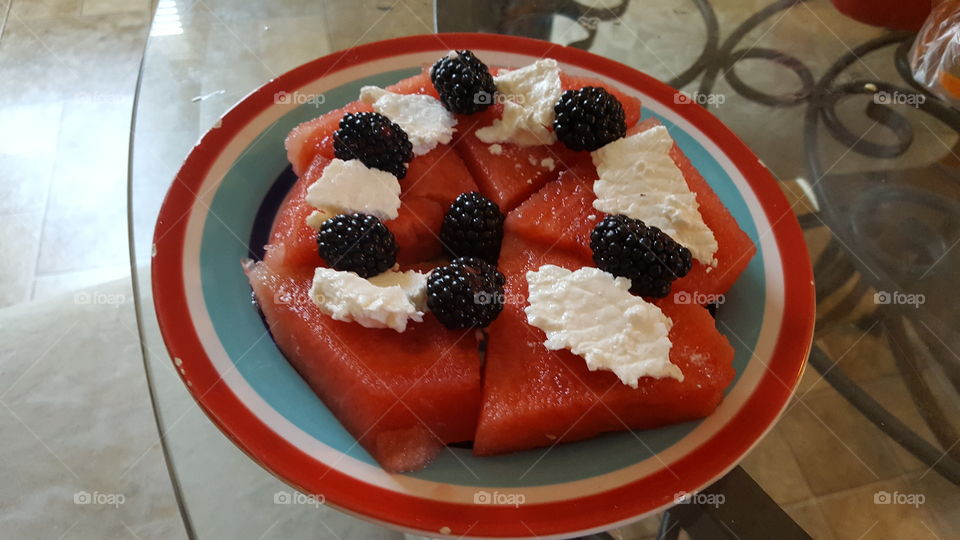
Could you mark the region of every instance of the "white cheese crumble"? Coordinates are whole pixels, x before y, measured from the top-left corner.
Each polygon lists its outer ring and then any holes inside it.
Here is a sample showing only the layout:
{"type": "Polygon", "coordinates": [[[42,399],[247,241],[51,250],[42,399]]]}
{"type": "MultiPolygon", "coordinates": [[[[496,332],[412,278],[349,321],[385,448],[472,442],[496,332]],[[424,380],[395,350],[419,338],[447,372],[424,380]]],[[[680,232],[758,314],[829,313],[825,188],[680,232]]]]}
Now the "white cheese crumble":
{"type": "Polygon", "coordinates": [[[491,154],[496,155],[502,155],[503,153],[503,149],[502,145],[498,144],[492,144],[488,146],[488,150],[491,154]]]}
{"type": "Polygon", "coordinates": [[[695,195],[689,188],[681,172],[668,153],[674,143],[664,126],[658,126],[610,143],[592,153],[593,162],[597,168],[599,178],[594,183],[594,191],[597,197],[593,204],[596,209],[609,214],[623,214],[660,229],[691,251],[692,256],[704,264],[711,264],[718,245],[713,233],[703,221],[695,195]]]}
{"type": "Polygon", "coordinates": [[[445,109],[439,101],[431,96],[416,94],[407,95],[394,93],[375,86],[361,87],[360,100],[372,106],[375,111],[387,117],[401,127],[409,137],[415,155],[423,155],[434,149],[439,144],[446,144],[451,141],[457,122],[455,116],[445,109]]]}
{"type": "Polygon", "coordinates": [[[668,336],[672,322],[657,306],[629,293],[631,284],[629,279],[612,275],[596,268],[586,267],[573,271],[553,265],[543,265],[536,271],[530,271],[525,275],[529,285],[529,305],[524,309],[529,323],[544,331],[547,337],[544,346],[550,350],[567,349],[584,358],[590,371],[603,370],[613,371],[625,385],[636,388],[640,377],[673,378],[683,382],[683,374],[679,367],[669,361],[669,353],[672,345],[668,336]]]}
{"type": "Polygon", "coordinates": [[[426,275],[414,271],[402,272],[388,271],[367,280],[352,272],[339,271],[321,267],[316,269],[310,292],[311,299],[322,311],[338,321],[355,322],[367,328],[391,328],[399,333],[406,330],[408,320],[421,322],[425,311],[426,295],[426,275]]]}
{"type": "MultiPolygon", "coordinates": [[[[308,187],[305,201],[325,214],[331,212],[335,215],[340,213],[357,212],[374,215],[383,220],[396,219],[400,205],[400,184],[396,177],[390,173],[377,169],[368,168],[358,160],[347,160],[334,159],[325,168],[320,178],[308,187]]],[[[307,223],[312,224],[309,216],[307,223]]],[[[319,219],[322,215],[312,220],[319,219]]]]}
{"type": "Polygon", "coordinates": [[[562,93],[559,67],[556,60],[547,58],[518,69],[500,72],[494,79],[499,95],[505,99],[502,117],[494,121],[492,125],[477,130],[476,135],[481,141],[488,143],[507,142],[523,146],[546,145],[557,141],[555,134],[549,128],[552,124],[555,116],[554,107],[562,93]]]}
{"type": "Polygon", "coordinates": [[[555,168],[555,159],[548,157],[540,161],[539,166],[552,172],[555,168]]]}

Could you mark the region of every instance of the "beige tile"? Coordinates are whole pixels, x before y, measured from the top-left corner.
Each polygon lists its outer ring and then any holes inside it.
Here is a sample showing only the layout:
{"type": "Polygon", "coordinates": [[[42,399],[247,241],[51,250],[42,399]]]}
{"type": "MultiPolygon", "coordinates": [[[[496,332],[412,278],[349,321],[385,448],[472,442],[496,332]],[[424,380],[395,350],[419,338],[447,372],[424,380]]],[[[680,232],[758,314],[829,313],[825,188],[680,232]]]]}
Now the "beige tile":
{"type": "Polygon", "coordinates": [[[80,289],[84,289],[125,277],[129,277],[130,269],[128,265],[115,265],[95,268],[73,272],[44,275],[38,275],[33,282],[32,300],[41,300],[80,289]]]}
{"type": "Polygon", "coordinates": [[[53,169],[53,163],[56,152],[62,105],[58,103],[0,105],[0,117],[4,118],[0,126],[0,214],[42,210],[45,205],[53,169]]]}
{"type": "Polygon", "coordinates": [[[813,495],[790,447],[785,440],[779,427],[774,427],[740,464],[760,486],[780,505],[784,505],[808,499],[813,495]]]}
{"type": "Polygon", "coordinates": [[[129,13],[99,17],[55,17],[26,20],[10,18],[0,49],[0,67],[4,72],[4,77],[0,79],[0,102],[44,102],[83,98],[101,101],[118,101],[118,96],[132,96],[141,53],[146,35],[146,15],[129,13]]]}
{"type": "Polygon", "coordinates": [[[816,499],[810,499],[810,500],[782,507],[786,513],[802,528],[813,538],[820,540],[829,540],[835,538],[831,529],[824,516],[816,499]]]}
{"type": "Polygon", "coordinates": [[[793,405],[779,423],[786,442],[791,448],[813,494],[822,495],[853,488],[899,475],[901,471],[900,465],[885,442],[886,436],[865,418],[832,388],[815,391],[793,405]]]}
{"type": "Polygon", "coordinates": [[[81,15],[85,16],[100,15],[107,15],[119,13],[134,12],[139,12],[146,13],[150,8],[150,0],[82,0],[81,15]]]}
{"type": "Polygon", "coordinates": [[[329,25],[328,29],[330,44],[334,50],[344,49],[361,44],[389,38],[415,34],[433,33],[433,13],[429,0],[406,0],[399,2],[372,0],[364,0],[356,2],[325,2],[326,16],[328,21],[351,21],[351,24],[329,25]]]}
{"type": "Polygon", "coordinates": [[[894,539],[907,538],[920,540],[927,539],[933,540],[939,537],[930,528],[932,518],[926,507],[927,494],[923,493],[918,487],[903,479],[896,479],[872,484],[821,499],[819,505],[837,540],[876,539],[894,539]],[[908,504],[909,501],[920,502],[920,496],[924,499],[921,504],[908,504]]]}
{"type": "MultiPolygon", "coordinates": [[[[847,322],[834,325],[818,336],[817,343],[835,365],[834,369],[842,369],[844,374],[857,382],[862,383],[897,374],[897,367],[885,336],[881,334],[877,326],[870,332],[851,323],[847,322]]],[[[804,376],[804,380],[798,389],[798,394],[802,396],[812,391],[825,389],[830,386],[821,376],[819,372],[810,366],[804,376]]]]}
{"type": "Polygon", "coordinates": [[[37,270],[41,275],[106,266],[127,264],[126,197],[127,182],[126,163],[129,128],[129,110],[122,105],[76,101],[68,104],[65,109],[53,180],[49,197],[37,270]]]}
{"type": "Polygon", "coordinates": [[[41,18],[58,17],[69,17],[77,15],[79,12],[80,0],[32,0],[26,1],[14,0],[10,10],[10,19],[17,20],[17,19],[28,20],[41,18]]]}
{"type": "Polygon", "coordinates": [[[326,30],[328,21],[321,13],[313,15],[257,20],[253,26],[252,32],[255,52],[274,72],[282,73],[302,64],[334,51],[329,42],[326,30]]]}
{"type": "MultiPolygon", "coordinates": [[[[892,414],[923,438],[936,446],[940,446],[923,418],[902,378],[898,376],[891,376],[865,384],[864,389],[892,414]]],[[[904,471],[924,471],[927,467],[909,452],[894,441],[888,438],[887,442],[904,471]]]]}
{"type": "Polygon", "coordinates": [[[42,220],[42,211],[25,213],[0,215],[0,234],[4,239],[5,256],[0,259],[0,308],[30,299],[30,290],[35,270],[40,238],[40,224],[42,220]]]}
{"type": "Polygon", "coordinates": [[[924,506],[931,516],[931,521],[926,523],[942,538],[949,538],[956,535],[960,528],[960,514],[957,510],[960,506],[960,487],[943,478],[936,471],[923,469],[925,470],[908,475],[912,480],[912,485],[916,486],[917,491],[924,494],[926,498],[924,506]]]}

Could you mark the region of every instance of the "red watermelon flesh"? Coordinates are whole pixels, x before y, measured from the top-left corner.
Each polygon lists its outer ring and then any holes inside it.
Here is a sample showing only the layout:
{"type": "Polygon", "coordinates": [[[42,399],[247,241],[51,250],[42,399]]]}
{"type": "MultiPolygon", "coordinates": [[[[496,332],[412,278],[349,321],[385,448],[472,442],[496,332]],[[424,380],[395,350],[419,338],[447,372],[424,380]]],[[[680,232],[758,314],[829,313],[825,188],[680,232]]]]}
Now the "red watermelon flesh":
{"type": "MultiPolygon", "coordinates": [[[[709,267],[695,260],[690,272],[673,284],[673,291],[699,292],[703,295],[723,294],[731,288],[748,265],[756,252],[756,248],[749,236],[744,232],[706,180],[693,165],[678,145],[674,144],[670,152],[671,157],[677,166],[681,170],[689,188],[696,194],[700,212],[706,225],[712,230],[718,243],[718,249],[715,255],[716,267],[709,267]]],[[[641,131],[660,124],[656,119],[648,119],[636,127],[630,134],[641,131]]]]}
{"type": "Polygon", "coordinates": [[[430,67],[428,66],[423,69],[419,74],[401,80],[394,84],[385,87],[386,90],[399,94],[415,94],[428,95],[433,97],[439,99],[439,96],[431,81],[429,73],[430,67]]]}
{"type": "MultiPolygon", "coordinates": [[[[431,259],[442,254],[439,239],[440,224],[447,208],[459,194],[479,190],[465,164],[449,145],[440,145],[423,156],[417,156],[409,163],[407,176],[401,180],[401,206],[395,219],[386,221],[385,225],[394,233],[398,244],[398,262],[404,264],[431,259]]],[[[288,154],[296,170],[300,167],[295,164],[309,154],[323,162],[323,167],[306,167],[303,171],[298,187],[301,200],[308,186],[320,178],[327,162],[333,158],[332,135],[339,125],[339,119],[347,112],[361,110],[367,105],[354,103],[294,128],[287,140],[288,154]]],[[[280,251],[294,251],[291,260],[297,262],[317,262],[315,237],[308,242],[302,241],[288,247],[285,242],[273,248],[280,251]]],[[[308,216],[313,209],[304,203],[297,206],[297,215],[308,216]]],[[[304,225],[295,227],[305,235],[310,229],[304,225]]],[[[294,226],[291,221],[283,227],[291,231],[294,226]]]]}
{"type": "Polygon", "coordinates": [[[473,330],[456,332],[447,330],[428,313],[422,323],[411,323],[403,334],[390,329],[369,329],[355,323],[338,322],[323,314],[308,297],[312,271],[288,273],[258,263],[247,268],[247,275],[276,343],[286,357],[344,426],[388,472],[419,470],[435,457],[444,444],[470,440],[474,434],[480,399],[480,365],[473,330]]]}
{"type": "Polygon", "coordinates": [[[284,144],[288,154],[288,159],[292,165],[295,173],[300,176],[304,173],[313,160],[318,154],[330,159],[334,158],[332,135],[338,128],[341,118],[348,113],[374,111],[369,105],[357,101],[348,104],[342,108],[334,110],[296,126],[288,135],[284,144]]]}
{"type": "MultiPolygon", "coordinates": [[[[589,152],[574,152],[560,142],[547,146],[534,146],[526,147],[505,143],[500,144],[502,151],[498,155],[490,152],[490,145],[479,140],[475,134],[476,130],[489,125],[502,115],[502,106],[497,104],[480,113],[467,116],[462,114],[458,118],[458,127],[462,134],[458,139],[456,146],[473,174],[476,181],[484,195],[494,201],[505,211],[513,209],[548,182],[556,178],[560,171],[574,167],[581,161],[589,161],[589,152]],[[554,170],[542,164],[545,160],[553,162],[554,170]]],[[[631,126],[638,121],[640,114],[640,101],[598,80],[571,76],[561,73],[561,80],[564,90],[578,89],[587,86],[602,86],[618,97],[625,109],[627,126],[631,126]]]]}
{"type": "Polygon", "coordinates": [[[590,162],[582,162],[572,168],[563,172],[557,180],[550,182],[508,214],[505,223],[506,234],[515,234],[527,240],[536,242],[546,249],[558,248],[574,252],[590,260],[592,254],[589,243],[592,229],[606,215],[593,209],[592,204],[595,199],[592,187],[597,171],[590,162]]]}
{"type": "Polygon", "coordinates": [[[527,323],[523,309],[527,295],[525,273],[547,263],[574,269],[590,264],[588,259],[563,250],[544,251],[543,246],[512,235],[505,240],[502,270],[507,277],[506,296],[508,303],[499,317],[488,330],[489,335],[484,372],[483,400],[474,445],[475,455],[488,455],[528,449],[587,438],[606,432],[657,427],[707,416],[716,408],[734,375],[732,366],[733,350],[725,338],[717,332],[712,317],[701,306],[665,304],[660,307],[674,322],[669,336],[673,344],[669,358],[684,372],[685,380],[642,378],[636,390],[624,385],[612,372],[588,370],[583,359],[565,350],[549,351],[543,345],[545,334],[527,323]]]}
{"type": "Polygon", "coordinates": [[[266,247],[264,261],[274,271],[293,271],[313,268],[324,265],[317,248],[316,231],[307,225],[305,220],[315,209],[304,200],[308,187],[319,177],[330,160],[322,156],[317,156],[311,165],[292,187],[275,217],[269,243],[266,247]]]}
{"type": "MultiPolygon", "coordinates": [[[[704,221],[713,232],[718,242],[717,265],[708,272],[708,267],[695,260],[689,275],[674,282],[671,290],[697,293],[700,298],[724,293],[732,287],[755,253],[755,246],[707,183],[677,145],[673,145],[671,156],[682,172],[689,187],[696,195],[704,221]]],[[[593,208],[592,183],[590,195],[570,196],[570,189],[548,184],[541,192],[533,196],[508,218],[511,229],[524,238],[550,246],[556,243],[590,256],[589,233],[596,222],[587,220],[585,216],[596,215],[600,220],[604,215],[593,208]]],[[[589,179],[596,179],[596,170],[591,163],[583,162],[574,169],[581,180],[581,186],[589,179]]],[[[648,119],[627,132],[631,135],[659,124],[655,119],[648,119]]]]}

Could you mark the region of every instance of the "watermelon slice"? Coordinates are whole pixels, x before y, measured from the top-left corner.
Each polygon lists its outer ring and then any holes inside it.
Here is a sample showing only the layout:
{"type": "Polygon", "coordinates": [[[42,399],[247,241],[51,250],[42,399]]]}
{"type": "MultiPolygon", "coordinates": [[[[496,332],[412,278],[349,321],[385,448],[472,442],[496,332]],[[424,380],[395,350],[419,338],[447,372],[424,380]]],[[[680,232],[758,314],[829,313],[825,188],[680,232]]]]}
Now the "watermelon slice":
{"type": "MultiPolygon", "coordinates": [[[[439,236],[440,225],[447,208],[459,194],[479,190],[469,170],[451,146],[441,144],[426,154],[416,157],[409,163],[407,175],[401,182],[401,204],[397,218],[384,222],[398,240],[398,263],[407,264],[438,258],[442,252],[439,236]]],[[[343,114],[370,109],[364,104],[355,102],[300,125],[293,130],[286,141],[289,158],[300,178],[290,197],[297,197],[302,200],[308,186],[319,179],[327,163],[333,158],[332,137],[343,114]],[[298,164],[309,156],[312,163],[305,167],[298,164]]],[[[280,214],[276,233],[271,248],[277,254],[267,264],[289,264],[293,267],[318,266],[319,257],[316,253],[315,235],[306,225],[298,225],[314,209],[304,202],[288,206],[290,216],[280,214]]],[[[411,83],[411,89],[418,86],[411,83]]]]}
{"type": "Polygon", "coordinates": [[[508,214],[504,227],[507,234],[512,233],[540,244],[548,249],[559,248],[574,252],[590,260],[592,256],[590,245],[590,234],[595,225],[606,215],[591,208],[595,197],[592,186],[597,177],[596,170],[590,162],[583,161],[561,174],[557,180],[548,183],[519,206],[508,214]]]}
{"type": "MultiPolygon", "coordinates": [[[[601,220],[604,215],[593,208],[592,181],[598,177],[592,163],[581,162],[555,182],[549,184],[519,207],[508,218],[506,227],[526,239],[550,246],[555,245],[562,246],[590,257],[589,234],[596,222],[586,218],[591,215],[601,220]],[[589,183],[589,194],[585,189],[589,183]]],[[[689,187],[696,195],[704,221],[713,232],[718,242],[717,265],[713,269],[695,260],[689,274],[675,281],[672,286],[672,292],[686,291],[701,299],[728,291],[749,263],[756,250],[752,242],[707,183],[678,146],[674,144],[670,155],[682,172],[689,187]]],[[[657,120],[649,118],[628,131],[628,136],[660,124],[657,120]]]]}
{"type": "Polygon", "coordinates": [[[330,160],[319,154],[288,193],[274,220],[269,243],[266,247],[264,261],[267,266],[276,271],[291,271],[315,268],[319,266],[325,266],[318,252],[316,231],[307,225],[305,220],[315,209],[305,201],[307,189],[320,175],[330,160]]]}
{"type": "MultiPolygon", "coordinates": [[[[756,248],[751,239],[741,228],[706,180],[693,165],[678,145],[674,144],[670,152],[671,157],[677,166],[681,170],[690,190],[696,194],[699,209],[705,223],[713,232],[718,244],[718,249],[715,254],[716,264],[713,268],[694,260],[691,270],[687,275],[674,282],[671,290],[698,293],[701,298],[711,295],[722,294],[729,290],[748,265],[756,252],[756,248]]],[[[660,125],[658,120],[652,118],[644,121],[627,133],[632,134],[660,125]]]]}
{"type": "MultiPolygon", "coordinates": [[[[574,152],[559,142],[549,146],[524,147],[511,144],[500,144],[499,154],[491,153],[490,145],[479,140],[475,134],[476,130],[489,125],[502,115],[502,106],[498,104],[490,107],[484,112],[468,116],[460,115],[458,125],[462,133],[455,146],[470,169],[483,194],[495,202],[505,211],[513,209],[548,182],[556,178],[562,170],[572,168],[582,161],[590,159],[588,152],[574,152]]],[[[564,90],[578,89],[587,86],[599,86],[605,88],[616,96],[624,106],[627,126],[632,126],[638,121],[640,114],[640,101],[599,80],[581,77],[576,77],[561,73],[561,80],[564,90]]]]}
{"type": "Polygon", "coordinates": [[[300,124],[293,129],[285,140],[285,147],[294,172],[301,177],[318,154],[330,159],[334,158],[332,134],[338,129],[341,118],[347,113],[366,112],[373,112],[372,107],[364,103],[356,101],[322,115],[316,118],[300,124]]]}
{"type": "Polygon", "coordinates": [[[684,380],[641,378],[637,390],[625,385],[610,371],[588,371],[583,359],[565,350],[549,351],[542,345],[545,337],[542,331],[528,324],[523,309],[527,295],[526,272],[549,263],[575,270],[591,262],[584,257],[562,249],[546,250],[543,246],[512,235],[504,243],[502,269],[507,278],[506,297],[511,300],[489,330],[481,411],[474,443],[474,454],[488,455],[528,449],[588,438],[602,433],[630,429],[647,429],[704,417],[716,408],[734,375],[732,366],[733,350],[725,338],[717,332],[712,317],[700,306],[665,303],[659,307],[675,322],[669,335],[673,344],[669,358],[684,372],[684,380]]]}
{"type": "Polygon", "coordinates": [[[480,365],[473,331],[450,332],[428,313],[422,323],[412,323],[403,334],[387,329],[370,329],[354,323],[339,322],[322,313],[309,297],[312,271],[281,272],[260,262],[247,267],[247,275],[276,343],[289,361],[353,436],[389,472],[419,470],[435,457],[445,444],[473,439],[478,412],[480,393],[480,365]]]}
{"type": "Polygon", "coordinates": [[[414,94],[429,95],[439,100],[439,96],[430,78],[430,66],[426,66],[419,74],[401,80],[394,84],[384,87],[388,91],[400,94],[414,94]]]}

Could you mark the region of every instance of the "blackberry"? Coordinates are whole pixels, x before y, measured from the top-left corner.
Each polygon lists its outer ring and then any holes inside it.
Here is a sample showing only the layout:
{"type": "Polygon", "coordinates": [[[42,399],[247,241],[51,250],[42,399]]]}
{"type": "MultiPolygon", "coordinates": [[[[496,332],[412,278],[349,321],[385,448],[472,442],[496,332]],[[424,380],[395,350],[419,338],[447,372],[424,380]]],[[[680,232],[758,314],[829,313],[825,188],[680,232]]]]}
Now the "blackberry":
{"type": "Polygon", "coordinates": [[[364,278],[375,276],[395,266],[397,249],[395,237],[376,216],[357,213],[351,214],[340,214],[324,222],[317,236],[319,253],[330,266],[336,270],[354,272],[364,278]]]}
{"type": "Polygon", "coordinates": [[[478,257],[491,264],[497,264],[503,235],[503,225],[505,217],[496,204],[478,192],[461,193],[450,206],[445,215],[441,226],[440,239],[445,251],[452,257],[478,257]]]}
{"type": "Polygon", "coordinates": [[[673,280],[686,275],[690,270],[692,263],[691,252],[658,228],[623,215],[609,215],[596,225],[591,233],[590,242],[594,261],[598,268],[618,276],[629,278],[632,283],[631,292],[643,296],[660,298],[668,295],[673,280]]]}
{"type": "Polygon", "coordinates": [[[568,90],[563,93],[554,108],[555,114],[553,129],[558,138],[569,148],[576,151],[593,151],[624,136],[626,132],[625,115],[622,105],[617,98],[602,88],[589,86],[576,90],[568,90]]]}
{"type": "Polygon", "coordinates": [[[412,146],[406,133],[400,127],[381,114],[372,112],[347,113],[340,121],[339,128],[334,134],[334,146],[335,156],[342,160],[359,159],[366,167],[379,169],[390,173],[401,179],[406,176],[407,169],[406,165],[413,157],[412,146]]]}
{"type": "Polygon", "coordinates": [[[480,258],[476,257],[463,256],[452,259],[449,265],[454,266],[458,266],[466,268],[471,268],[480,273],[484,278],[489,280],[498,286],[502,287],[506,281],[505,277],[495,266],[480,258]]]}
{"type": "Polygon", "coordinates": [[[450,329],[459,329],[475,327],[485,327],[492,323],[503,309],[505,277],[495,268],[479,258],[462,257],[453,260],[449,265],[436,268],[427,277],[427,305],[430,310],[444,326],[450,329]]]}
{"type": "Polygon", "coordinates": [[[468,50],[456,51],[455,56],[445,56],[436,61],[431,70],[431,80],[440,97],[441,103],[451,112],[459,114],[471,114],[485,110],[493,103],[496,90],[493,78],[485,64],[478,59],[468,50]]]}

